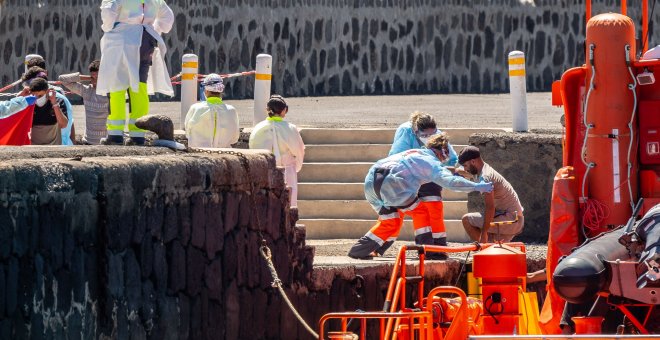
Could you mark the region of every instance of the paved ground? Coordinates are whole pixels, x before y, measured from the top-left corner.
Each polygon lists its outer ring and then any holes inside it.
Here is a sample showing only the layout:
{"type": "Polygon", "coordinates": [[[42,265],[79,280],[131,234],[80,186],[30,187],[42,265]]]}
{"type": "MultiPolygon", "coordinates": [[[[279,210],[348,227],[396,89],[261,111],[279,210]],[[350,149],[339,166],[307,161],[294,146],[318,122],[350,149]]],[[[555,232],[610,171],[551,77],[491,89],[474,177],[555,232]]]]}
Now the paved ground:
{"type": "MultiPolygon", "coordinates": [[[[512,124],[510,98],[509,94],[491,94],[487,95],[465,94],[441,94],[437,95],[317,97],[287,98],[290,109],[287,119],[300,127],[335,127],[339,128],[360,127],[395,127],[407,120],[411,112],[418,110],[430,113],[435,116],[441,128],[488,127],[511,128],[512,124]]],[[[550,103],[551,93],[529,93],[527,98],[528,110],[528,120],[530,129],[560,128],[559,121],[563,109],[554,107],[550,103]]],[[[238,110],[242,128],[252,126],[253,100],[229,100],[226,102],[234,106],[238,110]]],[[[180,102],[160,102],[151,104],[151,112],[170,115],[178,127],[180,108],[180,102]]],[[[74,106],[74,117],[77,126],[84,127],[84,110],[82,106],[74,106]]]]}
{"type": "MultiPolygon", "coordinates": [[[[329,240],[307,240],[305,244],[315,246],[314,266],[356,265],[365,265],[376,264],[386,262],[394,262],[400,248],[404,244],[410,244],[410,242],[397,241],[382,257],[375,258],[371,260],[357,260],[349,258],[346,254],[356,240],[350,239],[333,239],[329,240]]],[[[545,263],[547,248],[547,244],[527,244],[526,249],[529,270],[532,271],[542,268],[545,263]]],[[[467,252],[449,254],[450,257],[463,260],[466,258],[467,252]]],[[[459,246],[465,244],[457,243],[450,243],[449,246],[459,246]]],[[[412,251],[408,256],[410,258],[417,257],[412,251]]]]}

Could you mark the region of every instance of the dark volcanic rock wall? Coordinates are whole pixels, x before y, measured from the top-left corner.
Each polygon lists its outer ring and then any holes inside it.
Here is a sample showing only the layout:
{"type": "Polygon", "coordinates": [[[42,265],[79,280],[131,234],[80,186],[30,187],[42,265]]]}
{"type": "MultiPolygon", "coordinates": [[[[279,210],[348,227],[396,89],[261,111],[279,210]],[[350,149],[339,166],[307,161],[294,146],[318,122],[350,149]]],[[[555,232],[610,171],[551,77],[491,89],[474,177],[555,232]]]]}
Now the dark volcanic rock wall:
{"type": "Polygon", "coordinates": [[[237,157],[208,154],[84,158],[80,160],[52,159],[3,161],[0,165],[0,339],[134,339],[281,338],[282,329],[296,329],[295,321],[279,317],[282,301],[270,286],[271,277],[258,252],[262,236],[272,249],[276,268],[286,286],[305,281],[311,270],[313,250],[304,246],[304,231],[295,229],[288,208],[288,194],[283,185],[282,173],[275,170],[273,156],[246,150],[250,177],[237,157]],[[277,316],[265,323],[269,314],[277,316]]]}
{"type": "MultiPolygon", "coordinates": [[[[527,56],[528,90],[549,90],[552,80],[559,79],[564,69],[584,64],[584,6],[583,2],[554,0],[528,1],[509,0],[473,1],[436,0],[169,0],[177,18],[173,30],[164,37],[169,49],[166,58],[173,75],[180,70],[181,56],[192,51],[200,56],[200,73],[225,73],[254,69],[256,54],[265,52],[273,55],[273,92],[289,96],[379,94],[383,93],[500,92],[508,90],[507,53],[513,50],[523,50],[527,56]]],[[[0,59],[7,66],[0,71],[1,83],[6,84],[20,77],[24,55],[36,52],[46,57],[52,75],[85,69],[91,60],[100,57],[99,42],[102,35],[98,0],[7,0],[0,3],[0,59]]],[[[242,78],[229,81],[226,92],[230,98],[252,97],[253,79],[242,78]]],[[[594,1],[594,14],[606,11],[619,11],[615,0],[594,1]]],[[[639,1],[629,1],[629,15],[638,22],[639,1]]],[[[651,35],[651,46],[656,43],[651,35]]]]}

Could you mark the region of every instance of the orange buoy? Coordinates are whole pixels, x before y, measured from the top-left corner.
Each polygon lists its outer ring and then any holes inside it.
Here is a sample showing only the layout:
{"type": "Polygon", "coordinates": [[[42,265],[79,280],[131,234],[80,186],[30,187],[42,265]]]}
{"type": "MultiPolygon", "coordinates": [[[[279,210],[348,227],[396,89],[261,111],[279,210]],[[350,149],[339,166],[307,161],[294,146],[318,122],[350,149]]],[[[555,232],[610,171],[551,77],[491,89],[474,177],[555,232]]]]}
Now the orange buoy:
{"type": "Polygon", "coordinates": [[[637,151],[635,145],[629,150],[632,132],[636,134],[634,121],[632,131],[628,126],[633,116],[635,108],[634,83],[629,64],[635,59],[634,23],[629,17],[614,13],[596,15],[588,21],[586,30],[587,84],[586,108],[581,128],[586,130],[587,137],[583,147],[583,161],[592,166],[587,169],[583,195],[589,199],[598,201],[606,206],[607,213],[601,216],[598,227],[602,229],[609,225],[625,224],[632,212],[631,201],[637,200],[637,181],[636,177],[637,165],[637,151]],[[629,162],[632,167],[629,172],[628,166],[629,162]]]}

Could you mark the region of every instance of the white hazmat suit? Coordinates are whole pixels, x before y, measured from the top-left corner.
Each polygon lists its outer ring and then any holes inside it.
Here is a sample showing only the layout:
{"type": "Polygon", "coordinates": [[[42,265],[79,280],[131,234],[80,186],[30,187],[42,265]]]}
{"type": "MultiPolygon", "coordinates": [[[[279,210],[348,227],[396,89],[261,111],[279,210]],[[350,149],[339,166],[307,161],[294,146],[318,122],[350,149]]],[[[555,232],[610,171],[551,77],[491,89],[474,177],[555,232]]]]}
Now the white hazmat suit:
{"type": "Polygon", "coordinates": [[[297,173],[301,170],[303,163],[305,148],[302,138],[295,125],[285,121],[280,117],[270,117],[259,123],[254,127],[250,136],[249,145],[250,149],[265,149],[271,151],[275,156],[277,165],[285,168],[285,182],[291,189],[291,207],[297,207],[297,173]]]}
{"type": "Polygon", "coordinates": [[[232,144],[237,143],[239,136],[239,122],[238,115],[234,107],[223,103],[221,99],[217,97],[208,97],[207,101],[194,104],[190,107],[185,119],[185,129],[188,140],[188,146],[194,147],[230,148],[232,144]]]}
{"type": "Polygon", "coordinates": [[[172,11],[163,0],[103,0],[101,5],[102,29],[104,33],[100,46],[102,55],[98,77],[97,94],[102,95],[118,91],[123,91],[129,88],[135,92],[139,92],[140,72],[140,50],[143,32],[150,34],[157,42],[157,47],[154,51],[151,68],[147,82],[147,93],[159,92],[173,97],[174,93],[167,68],[163,58],[167,50],[161,34],[170,32],[174,22],[174,16],[172,11]]]}

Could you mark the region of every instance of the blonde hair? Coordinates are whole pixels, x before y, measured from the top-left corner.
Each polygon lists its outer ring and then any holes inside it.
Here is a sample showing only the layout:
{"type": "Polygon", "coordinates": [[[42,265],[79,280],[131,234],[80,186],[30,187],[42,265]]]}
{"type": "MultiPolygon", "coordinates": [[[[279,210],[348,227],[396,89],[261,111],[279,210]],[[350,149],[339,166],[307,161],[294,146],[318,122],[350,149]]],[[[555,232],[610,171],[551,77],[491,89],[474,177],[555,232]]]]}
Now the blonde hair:
{"type": "Polygon", "coordinates": [[[448,154],[448,150],[449,142],[447,135],[443,131],[443,133],[436,134],[430,137],[426,145],[428,149],[434,149],[446,154],[448,154]]]}
{"type": "Polygon", "coordinates": [[[415,131],[422,131],[428,129],[437,129],[436,123],[433,117],[429,114],[420,111],[416,111],[412,113],[410,118],[412,126],[415,131]]]}

